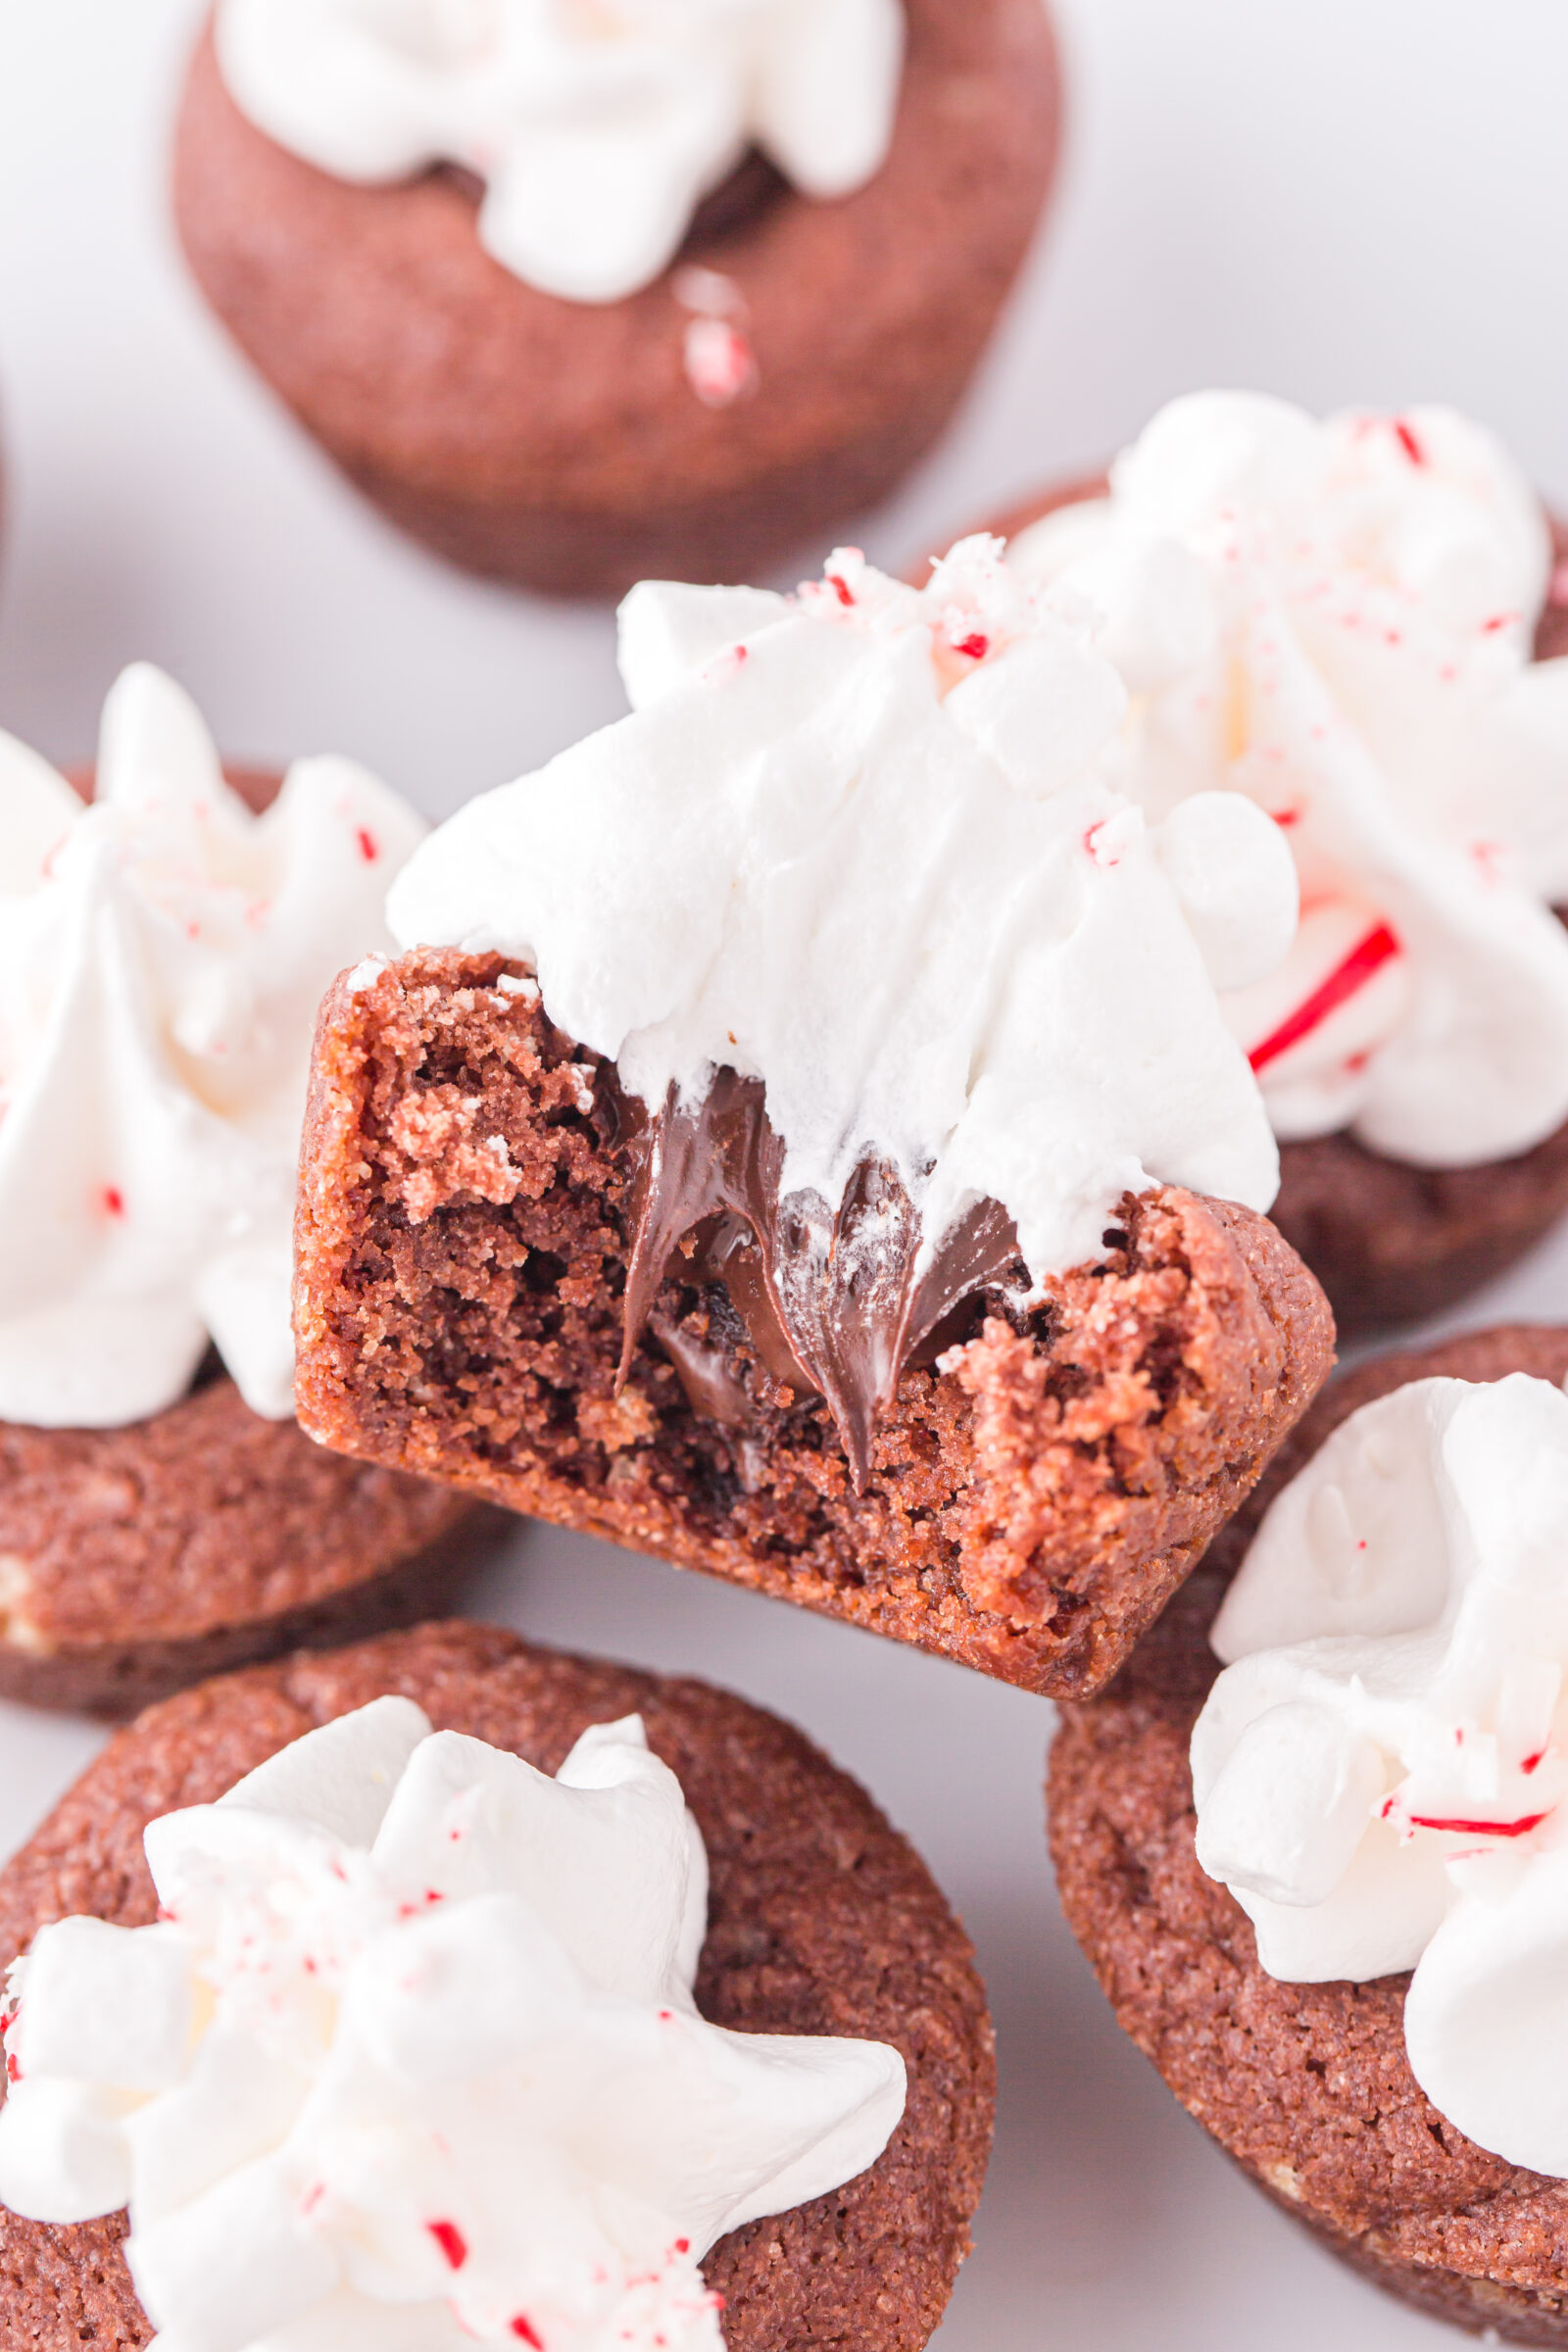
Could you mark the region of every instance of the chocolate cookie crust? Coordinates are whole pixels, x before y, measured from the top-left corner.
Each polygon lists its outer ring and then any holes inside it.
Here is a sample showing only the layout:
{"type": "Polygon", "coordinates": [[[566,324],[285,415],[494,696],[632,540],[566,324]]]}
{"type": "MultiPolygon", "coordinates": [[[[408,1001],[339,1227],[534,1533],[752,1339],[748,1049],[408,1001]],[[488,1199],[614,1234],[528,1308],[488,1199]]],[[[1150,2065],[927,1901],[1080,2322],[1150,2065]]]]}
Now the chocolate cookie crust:
{"type": "Polygon", "coordinates": [[[220,1377],[149,1421],[112,1430],[39,1429],[0,1423],[0,1698],[123,1715],[196,1678],[290,1647],[416,1621],[450,1599],[493,1516],[437,1485],[341,1459],[313,1445],[294,1421],[266,1421],[249,1410],[230,1380],[220,1377]]]}
{"type": "Polygon", "coordinates": [[[1188,1748],[1192,1727],[1218,1671],[1206,1631],[1267,1501],[1353,1409],[1414,1379],[1440,1374],[1482,1382],[1518,1370],[1559,1382],[1568,1370],[1568,1331],[1512,1326],[1384,1358],[1335,1383],[1300,1425],[1243,1512],[1107,1693],[1089,1706],[1065,1709],[1049,1765],[1051,1841],[1063,1909],[1122,2025],[1188,2109],[1274,2199],[1374,2280],[1434,2315],[1529,2345],[1568,2345],[1568,2184],[1516,2168],[1477,2147],[1437,2112],[1414,2082],[1405,2053],[1401,2014],[1408,1974],[1362,1984],[1279,1984],[1258,1967],[1252,1927],[1232,1896],[1198,1866],[1188,1748]]]}
{"type": "Polygon", "coordinates": [[[1063,1277],[1049,1305],[1016,1329],[988,1294],[957,1371],[908,1370],[875,1436],[867,1491],[858,1495],[826,1409],[775,1389],[752,1354],[722,1288],[666,1279],[651,1326],[712,1354],[752,1409],[742,1429],[696,1415],[669,1352],[649,1333],[618,1395],[629,1163],[614,1146],[597,1060],[551,1027],[531,988],[504,958],[416,950],[357,990],[341,981],[322,1008],[297,1220],[297,1390],[303,1425],[323,1442],[906,1640],[1034,1690],[1082,1694],[1102,1684],[1234,1509],[1329,1370],[1333,1329],[1319,1290],[1269,1225],[1251,1212],[1169,1189],[1124,1202],[1125,1245],[1107,1266],[1063,1277]]]}
{"type": "Polygon", "coordinates": [[[966,385],[1026,250],[1055,168],[1060,79],[1043,0],[906,0],[909,39],[893,150],[869,185],[837,203],[804,199],[765,171],[698,223],[680,260],[729,276],[746,308],[758,388],[724,407],[705,407],[684,373],[687,325],[673,270],[622,302],[567,304],[522,283],[480,248],[471,197],[449,172],[371,189],[335,181],[272,143],[234,107],[204,34],[181,107],[174,160],[175,220],[195,276],[236,341],[346,474],[397,522],[458,564],[562,594],[617,594],[642,577],[740,580],[808,546],[881,498],[938,435],[966,385]]]}
{"type": "MultiPolygon", "coordinates": [[[[269,1422],[249,1410],[231,1380],[220,1373],[151,1419],[114,1429],[44,1429],[0,1421],[0,1699],[123,1716],[194,1680],[287,1649],[413,1623],[451,1601],[463,1571],[500,1520],[427,1483],[352,1466],[314,1447],[294,1422],[269,1422]]],[[[278,772],[224,763],[225,780],[258,815],[277,797],[278,772]]],[[[89,764],[68,771],[73,788],[90,800],[95,771],[89,764]]]]}
{"type": "MultiPolygon", "coordinates": [[[[968,1942],[918,1857],[860,1789],[789,1726],[722,1690],[534,1648],[496,1628],[434,1624],[333,1654],[297,1657],[194,1689],[153,1710],[116,1739],[0,1879],[0,1961],[8,1962],[47,1920],[82,1911],[132,1927],[156,1914],[140,1838],[150,1817],[216,1797],[287,1741],[388,1691],[417,1700],[438,1729],[460,1729],[554,1772],[586,1726],[641,1712],[653,1749],[676,1771],[708,1845],[711,1879],[709,1930],[696,1987],[702,2014],[732,2030],[868,2037],[897,2044],[909,2069],[906,2112],[879,2162],[847,2186],[785,2215],[749,2224],[719,2242],[703,2265],[709,2284],[725,2296],[724,2334],[731,2352],[917,2352],[937,2326],[964,2254],[989,2154],[996,2095],[992,2029],[968,1942]]],[[[73,2352],[80,2342],[140,2348],[152,2335],[122,2263],[123,2216],[72,2228],[27,2223],[0,2208],[0,2345],[8,2352],[73,2352]]]]}
{"type": "MultiPolygon", "coordinates": [[[[1568,1127],[1566,1123],[1526,1153],[1479,1166],[1451,1169],[1423,1167],[1371,1151],[1347,1132],[1280,1145],[1281,1186],[1270,1218],[1317,1276],[1330,1299],[1342,1337],[1358,1336],[1438,1312],[1508,1269],[1568,1211],[1568,1127]]],[[[1536,636],[1535,657],[1539,662],[1568,655],[1568,524],[1548,514],[1555,564],[1536,636]]],[[[1102,472],[1038,495],[1003,514],[988,528],[1009,540],[1053,512],[1104,495],[1109,483],[1102,472]]]]}

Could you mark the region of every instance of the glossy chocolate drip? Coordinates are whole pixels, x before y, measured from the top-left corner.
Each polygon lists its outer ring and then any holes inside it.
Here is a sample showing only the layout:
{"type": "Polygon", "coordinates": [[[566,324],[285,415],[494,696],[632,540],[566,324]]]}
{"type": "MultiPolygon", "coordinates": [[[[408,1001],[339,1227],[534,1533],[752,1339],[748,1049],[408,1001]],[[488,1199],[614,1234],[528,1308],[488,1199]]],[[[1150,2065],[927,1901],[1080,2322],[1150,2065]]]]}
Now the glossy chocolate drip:
{"type": "MultiPolygon", "coordinates": [[[[724,1069],[699,1105],[681,1104],[673,1094],[652,1120],[622,1097],[616,1104],[620,1137],[634,1156],[633,1244],[625,1293],[622,1381],[665,1278],[723,1283],[762,1366],[784,1390],[824,1398],[840,1432],[858,1493],[866,1485],[875,1414],[892,1401],[902,1370],[967,1296],[1009,1278],[1019,1255],[1013,1222],[995,1200],[979,1204],[945,1236],[922,1275],[915,1271],[923,1238],[918,1213],[897,1174],[879,1159],[860,1162],[835,1211],[815,1193],[778,1194],[785,1150],[767,1120],[762,1083],[724,1069]]],[[[716,1383],[713,1349],[671,1345],[671,1326],[654,1325],[699,1412],[737,1427],[745,1392],[731,1374],[716,1383]]]]}

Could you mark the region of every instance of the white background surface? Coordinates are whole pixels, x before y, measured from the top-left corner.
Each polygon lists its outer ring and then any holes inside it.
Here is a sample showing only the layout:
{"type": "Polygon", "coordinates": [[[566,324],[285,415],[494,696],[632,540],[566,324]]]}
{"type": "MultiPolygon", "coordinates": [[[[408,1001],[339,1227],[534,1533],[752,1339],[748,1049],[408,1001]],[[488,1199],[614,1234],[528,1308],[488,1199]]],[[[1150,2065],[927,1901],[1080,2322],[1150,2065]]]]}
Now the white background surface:
{"type": "MultiPolygon", "coordinates": [[[[231,756],[274,760],[328,748],[358,754],[437,816],[620,711],[606,612],[554,608],[466,581],[396,538],[339,483],[229,352],[182,277],[163,208],[166,128],[195,0],[0,0],[0,403],[9,472],[0,632],[0,722],[61,760],[89,753],[101,695],[125,660],[152,657],[193,689],[231,756]]],[[[1265,387],[1318,406],[1450,399],[1501,429],[1550,495],[1568,500],[1568,309],[1561,297],[1568,204],[1568,11],[1559,0],[1058,0],[1071,78],[1071,149],[1055,211],[1011,318],[957,431],[895,507],[854,530],[874,557],[899,564],[1033,483],[1105,454],[1172,393],[1216,381],[1265,387]]],[[[975,1936],[1000,2028],[1003,2088],[998,2150],[970,2262],[939,2338],[941,2352],[1149,2352],[1269,2345],[1270,2352],[1411,2352],[1446,2336],[1349,2278],[1235,2176],[1118,2033],[1054,1911],[1043,1853],[1038,1788],[1050,1709],[961,1671],[657,1565],[543,1530],[524,1533],[478,1604],[546,1639],[710,1676],[791,1715],[865,1781],[923,1850],[975,1936]]],[[[0,1708],[0,1850],[17,1844],[98,1743],[90,1726],[0,1708]]],[[[1459,1319],[1568,1312],[1568,1236],[1459,1319]]]]}

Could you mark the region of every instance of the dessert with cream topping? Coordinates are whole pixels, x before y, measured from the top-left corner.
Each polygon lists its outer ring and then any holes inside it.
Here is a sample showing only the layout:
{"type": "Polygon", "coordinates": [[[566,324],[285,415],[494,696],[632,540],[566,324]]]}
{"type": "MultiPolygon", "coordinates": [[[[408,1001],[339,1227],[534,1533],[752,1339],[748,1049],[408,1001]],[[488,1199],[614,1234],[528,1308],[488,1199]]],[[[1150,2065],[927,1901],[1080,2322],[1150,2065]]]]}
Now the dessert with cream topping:
{"type": "Polygon", "coordinates": [[[228,781],[189,698],[144,664],[126,671],[107,700],[91,800],[16,740],[0,737],[0,1690],[72,1704],[134,1703],[158,1688],[362,1613],[371,1621],[428,1598],[464,1527],[450,1500],[410,1481],[349,1473],[304,1442],[292,1416],[291,1220],[312,1030],[318,996],[345,956],[386,939],[380,910],[387,883],[425,830],[410,808],[365,771],[341,758],[299,760],[286,777],[228,781]]]}
{"type": "Polygon", "coordinates": [[[1058,91],[1054,40],[1038,0],[218,0],[185,94],[176,148],[176,219],[195,275],[241,346],[346,472],[400,523],[461,564],[566,594],[618,591],[643,574],[733,578],[811,544],[885,493],[939,433],[969,379],[1026,250],[1054,170],[1058,91]]]}
{"type": "Polygon", "coordinates": [[[786,1726],[718,1690],[541,1651],[489,1628],[436,1624],[372,1643],[253,1670],[164,1703],[115,1742],[0,1880],[0,1942],[10,1954],[0,2135],[0,2230],[13,2332],[220,2352],[527,2344],[537,2352],[775,2352],[858,2340],[914,2352],[933,2330],[963,2254],[989,2145],[993,2092],[990,2024],[964,1937],[920,1863],[858,1788],[786,1726]]]}
{"type": "Polygon", "coordinates": [[[1121,2020],[1184,2102],[1269,2191],[1362,2270],[1425,2309],[1527,2344],[1568,2342],[1560,2283],[1568,2251],[1568,2111],[1559,2064],[1568,1944],[1563,1681],[1568,1645],[1563,1532],[1568,1486],[1568,1333],[1516,1327],[1363,1366],[1320,1401],[1112,1693],[1069,1714],[1051,1760],[1052,1839],[1065,1910],[1121,2020]]]}
{"type": "Polygon", "coordinates": [[[895,1633],[1038,1690],[1089,1690],[1102,1681],[1242,1496],[1328,1369],[1332,1331],[1320,1293],[1264,1218],[1278,1171],[1263,1102],[1215,992],[1261,978],[1291,940],[1296,877],[1279,829],[1238,795],[1200,795],[1154,823],[1122,790],[1113,758],[1126,693],[1071,600],[1030,590],[983,539],[957,548],[924,593],[898,586],[844,550],[798,596],[643,585],[621,610],[621,663],[634,712],[517,783],[471,803],[415,855],[388,902],[405,956],[349,973],[323,1008],[297,1233],[301,1415],[322,1441],[895,1633]]]}
{"type": "Polygon", "coordinates": [[[1568,899],[1568,550],[1526,479],[1491,434],[1445,408],[1313,419],[1282,402],[1236,393],[1180,399],[1158,415],[1102,482],[1053,495],[1007,517],[1011,561],[1028,579],[1077,591],[1097,612],[1096,640],[1123,676],[1131,701],[1121,753],[1127,788],[1152,814],[1217,788],[1247,796],[1286,833],[1300,877],[1301,918],[1290,956],[1257,984],[1226,995],[1227,1018],[1255,1069],[1284,1152],[1276,1221],[1325,1282],[1343,1328],[1433,1310],[1497,1271],[1538,1238],[1568,1201],[1568,934],[1552,910],[1568,899]]]}

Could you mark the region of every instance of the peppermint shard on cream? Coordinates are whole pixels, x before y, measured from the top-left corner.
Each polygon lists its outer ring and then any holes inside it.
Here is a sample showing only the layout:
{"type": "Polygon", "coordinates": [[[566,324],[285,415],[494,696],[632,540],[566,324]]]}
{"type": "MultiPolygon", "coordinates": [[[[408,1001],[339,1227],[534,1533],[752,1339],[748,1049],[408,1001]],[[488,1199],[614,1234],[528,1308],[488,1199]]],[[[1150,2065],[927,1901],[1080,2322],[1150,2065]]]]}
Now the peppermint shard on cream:
{"type": "Polygon", "coordinates": [[[797,596],[644,584],[621,609],[621,665],[633,712],[524,779],[472,803],[415,855],[388,903],[401,958],[359,966],[328,998],[319,1033],[300,1207],[296,1317],[303,1417],[319,1439],[904,1638],[1038,1690],[1082,1694],[1104,1681],[1249,1489],[1328,1371],[1333,1324],[1315,1283],[1266,1220],[1279,1170],[1264,1101],[1216,993],[1258,983],[1290,949],[1297,877],[1279,827],[1239,794],[1198,793],[1165,816],[1124,788],[1127,690],[1073,597],[1027,585],[986,538],[960,544],[916,592],[841,550],[797,596]]]}

